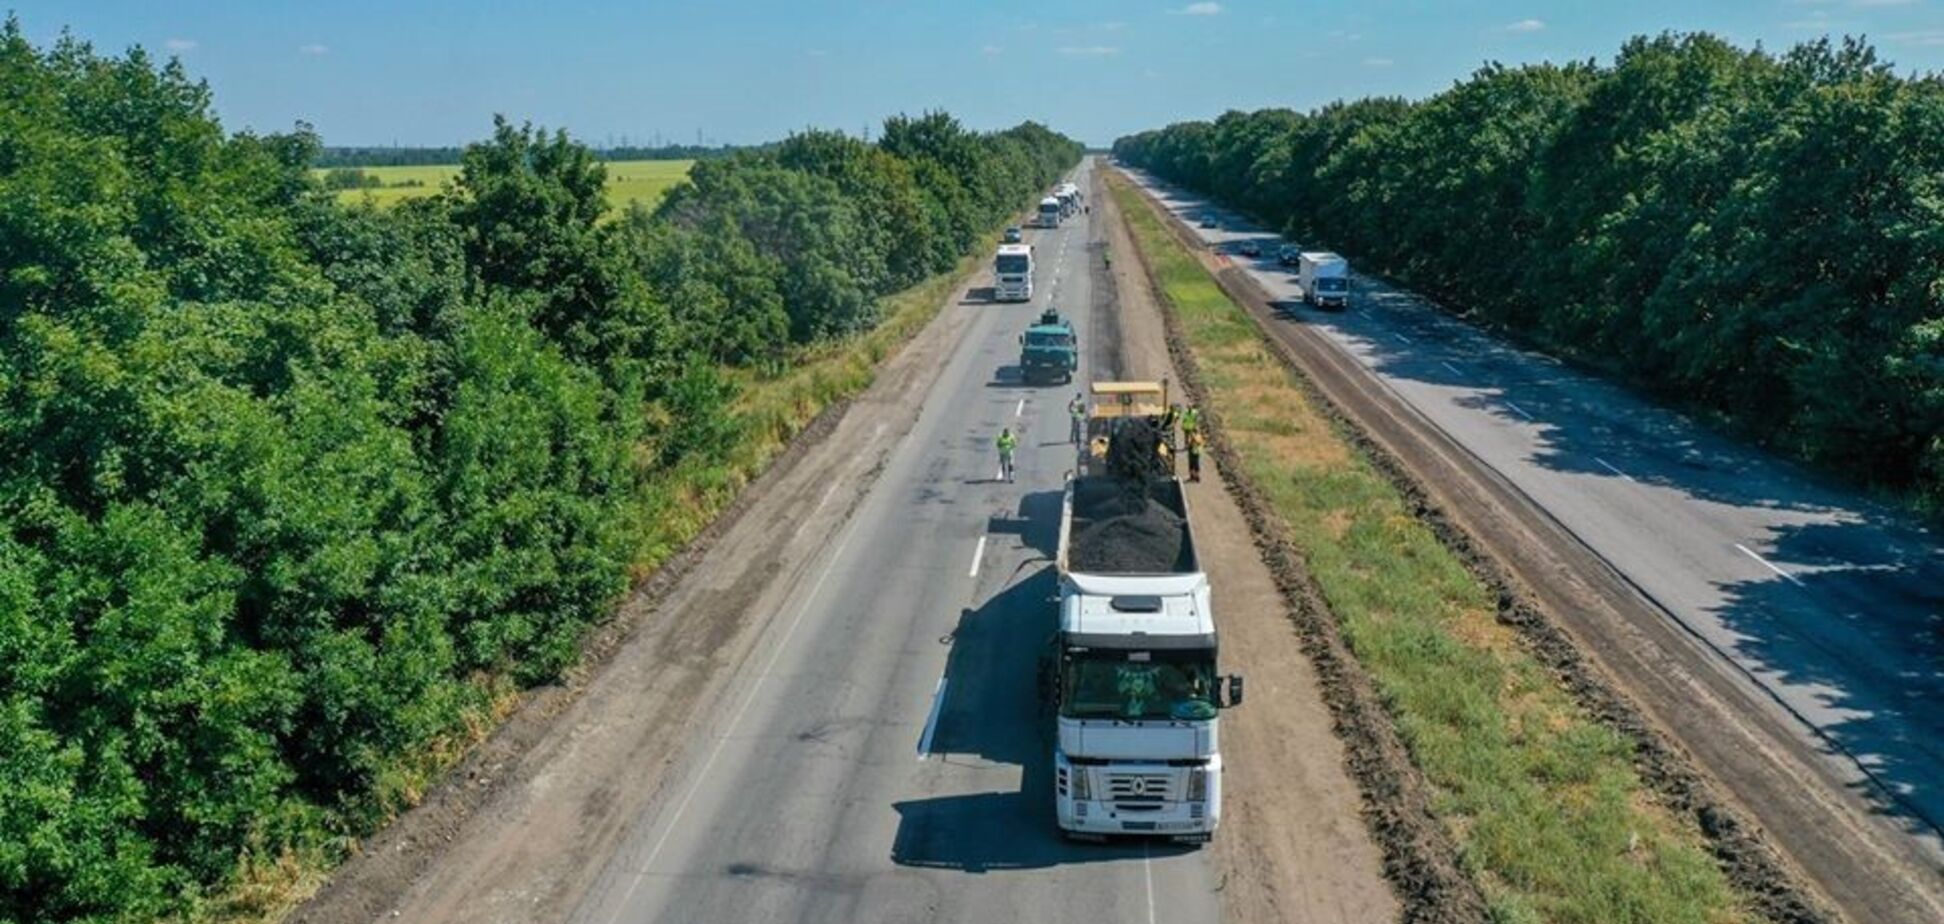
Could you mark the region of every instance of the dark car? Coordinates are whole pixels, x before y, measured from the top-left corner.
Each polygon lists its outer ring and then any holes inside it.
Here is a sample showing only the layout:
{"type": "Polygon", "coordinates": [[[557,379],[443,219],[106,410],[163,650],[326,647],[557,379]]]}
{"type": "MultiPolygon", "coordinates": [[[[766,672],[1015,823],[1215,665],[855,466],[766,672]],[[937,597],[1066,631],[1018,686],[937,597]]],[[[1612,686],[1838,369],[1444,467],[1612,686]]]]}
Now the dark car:
{"type": "Polygon", "coordinates": [[[1252,258],[1261,256],[1262,250],[1260,244],[1252,239],[1241,243],[1238,248],[1238,253],[1252,258]]]}
{"type": "Polygon", "coordinates": [[[1199,225],[1202,229],[1212,229],[1218,227],[1218,223],[1214,217],[1208,216],[1201,219],[1199,225]]]}
{"type": "Polygon", "coordinates": [[[1003,242],[1008,243],[1020,243],[1023,239],[1023,233],[1021,228],[1014,226],[1005,229],[1003,233],[1003,242]]]}
{"type": "Polygon", "coordinates": [[[1294,266],[1300,262],[1300,250],[1292,245],[1285,245],[1278,250],[1278,262],[1285,266],[1294,266]]]}

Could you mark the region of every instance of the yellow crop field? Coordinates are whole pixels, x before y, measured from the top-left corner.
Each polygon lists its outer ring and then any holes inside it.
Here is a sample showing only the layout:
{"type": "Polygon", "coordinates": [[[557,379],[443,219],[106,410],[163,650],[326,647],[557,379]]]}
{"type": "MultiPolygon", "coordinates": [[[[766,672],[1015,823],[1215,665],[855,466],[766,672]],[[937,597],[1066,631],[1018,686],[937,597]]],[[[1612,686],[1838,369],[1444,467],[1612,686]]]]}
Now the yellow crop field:
{"type": "MultiPolygon", "coordinates": [[[[630,202],[640,202],[644,207],[653,208],[667,191],[685,178],[693,160],[636,160],[607,162],[607,190],[612,212],[618,213],[630,202]]],[[[387,207],[407,198],[429,195],[438,191],[459,172],[459,165],[429,165],[423,166],[370,167],[357,168],[366,174],[379,178],[385,185],[381,187],[343,190],[336,195],[341,203],[357,203],[368,197],[379,206],[387,207]]],[[[314,171],[321,177],[325,170],[314,171]]]]}

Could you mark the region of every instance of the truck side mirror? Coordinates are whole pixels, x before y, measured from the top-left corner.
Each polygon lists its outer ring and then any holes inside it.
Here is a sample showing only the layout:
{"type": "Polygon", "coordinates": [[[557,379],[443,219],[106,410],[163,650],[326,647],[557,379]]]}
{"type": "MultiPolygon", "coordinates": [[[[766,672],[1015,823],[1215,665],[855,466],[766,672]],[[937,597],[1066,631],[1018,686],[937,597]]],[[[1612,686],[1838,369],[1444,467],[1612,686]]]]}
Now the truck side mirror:
{"type": "Polygon", "coordinates": [[[1227,707],[1239,706],[1243,702],[1244,694],[1244,678],[1240,675],[1230,675],[1228,679],[1228,698],[1227,707]]]}

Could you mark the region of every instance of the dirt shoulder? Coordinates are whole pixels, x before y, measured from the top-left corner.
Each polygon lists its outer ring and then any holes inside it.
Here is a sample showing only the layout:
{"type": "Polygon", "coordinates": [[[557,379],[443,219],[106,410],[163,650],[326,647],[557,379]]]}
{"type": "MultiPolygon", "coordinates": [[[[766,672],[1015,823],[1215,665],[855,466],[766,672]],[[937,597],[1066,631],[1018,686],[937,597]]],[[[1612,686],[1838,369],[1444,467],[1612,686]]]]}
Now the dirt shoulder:
{"type": "MultiPolygon", "coordinates": [[[[1258,551],[1246,517],[1226,489],[1221,467],[1206,461],[1203,482],[1187,485],[1203,562],[1208,571],[1221,624],[1223,668],[1249,677],[1246,705],[1225,715],[1222,725],[1224,765],[1224,821],[1213,847],[1225,920],[1237,922],[1369,922],[1397,920],[1401,909],[1384,874],[1385,859],[1364,822],[1361,792],[1346,768],[1347,756],[1325,701],[1321,683],[1270,568],[1258,551]]],[[[1171,359],[1163,316],[1110,195],[1099,182],[1090,195],[1103,245],[1093,265],[1096,292],[1111,286],[1120,344],[1119,374],[1128,379],[1181,378],[1171,359]]]]}
{"type": "MultiPolygon", "coordinates": [[[[1800,738],[1748,702],[1649,602],[1529,500],[1409,409],[1374,376],[1302,325],[1287,324],[1246,274],[1195,246],[1204,265],[1230,298],[1249,312],[1280,354],[1412,504],[1414,513],[1498,593],[1499,617],[1600,721],[1625,733],[1635,746],[1638,772],[1662,802],[1695,821],[1720,866],[1765,918],[1790,921],[1831,920],[1831,903],[1855,921],[1930,921],[1935,873],[1914,868],[1852,794],[1831,788],[1800,738]]],[[[1190,238],[1172,221],[1176,237],[1190,238]]]]}
{"type": "Polygon", "coordinates": [[[927,392],[976,309],[968,307],[968,281],[955,288],[947,307],[881,368],[874,383],[854,400],[827,408],[699,540],[629,597],[572,683],[537,692],[418,806],[375,837],[312,899],[287,919],[305,924],[352,924],[393,918],[418,922],[533,922],[563,919],[646,806],[661,794],[667,772],[740,666],[748,659],[791,588],[869,489],[886,456],[916,421],[918,409],[907,396],[927,392]]]}

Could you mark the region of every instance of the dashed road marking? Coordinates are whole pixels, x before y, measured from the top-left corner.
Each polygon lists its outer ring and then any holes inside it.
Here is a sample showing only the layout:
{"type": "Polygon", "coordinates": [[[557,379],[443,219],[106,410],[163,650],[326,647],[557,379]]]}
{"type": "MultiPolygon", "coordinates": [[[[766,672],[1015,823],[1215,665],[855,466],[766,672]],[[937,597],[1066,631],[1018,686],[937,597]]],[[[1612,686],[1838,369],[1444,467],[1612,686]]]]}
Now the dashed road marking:
{"type": "Polygon", "coordinates": [[[1771,571],[1798,586],[1802,586],[1802,582],[1797,577],[1772,563],[1759,554],[1736,542],[1735,548],[1752,558],[1771,571]]]}
{"type": "Polygon", "coordinates": [[[1528,421],[1533,419],[1531,415],[1518,405],[1507,399],[1504,403],[1515,412],[1528,421]]]}
{"type": "Polygon", "coordinates": [[[1440,360],[1440,365],[1454,374],[1462,375],[1464,372],[1449,362],[1440,360]]]}
{"type": "Polygon", "coordinates": [[[976,578],[981,567],[983,552],[986,546],[987,541],[987,537],[983,535],[978,539],[974,554],[968,574],[969,577],[976,578]]]}
{"type": "Polygon", "coordinates": [[[1629,481],[1635,480],[1628,474],[1599,457],[1593,459],[1600,465],[1613,474],[1629,481]]]}

